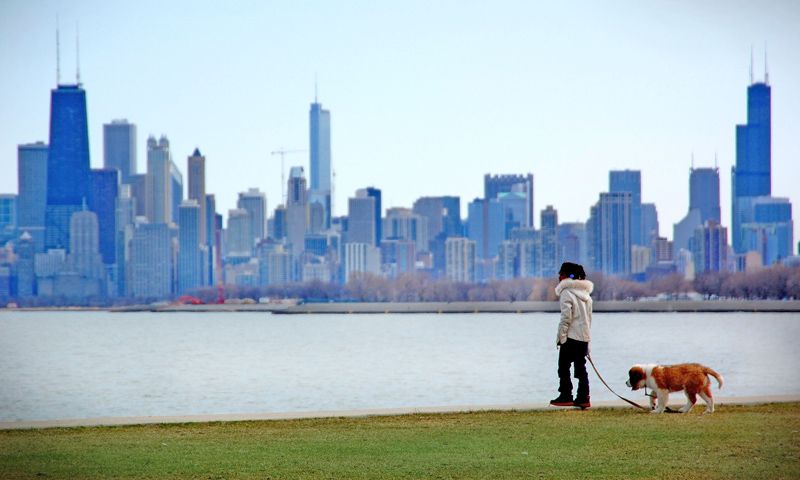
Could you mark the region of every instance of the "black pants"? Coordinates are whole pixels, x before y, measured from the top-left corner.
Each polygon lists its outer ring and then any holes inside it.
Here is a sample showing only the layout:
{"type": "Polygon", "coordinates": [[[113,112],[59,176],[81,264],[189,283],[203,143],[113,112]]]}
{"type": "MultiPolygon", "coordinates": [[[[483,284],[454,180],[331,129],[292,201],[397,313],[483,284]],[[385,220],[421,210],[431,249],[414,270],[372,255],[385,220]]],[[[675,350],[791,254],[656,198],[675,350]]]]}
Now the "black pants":
{"type": "Polygon", "coordinates": [[[570,376],[570,368],[574,363],[574,376],[578,381],[577,399],[587,399],[589,396],[589,384],[586,366],[586,357],[588,354],[588,343],[568,338],[566,342],[560,346],[558,364],[558,374],[560,382],[559,389],[561,396],[568,397],[572,397],[572,391],[573,387],[570,376]]]}

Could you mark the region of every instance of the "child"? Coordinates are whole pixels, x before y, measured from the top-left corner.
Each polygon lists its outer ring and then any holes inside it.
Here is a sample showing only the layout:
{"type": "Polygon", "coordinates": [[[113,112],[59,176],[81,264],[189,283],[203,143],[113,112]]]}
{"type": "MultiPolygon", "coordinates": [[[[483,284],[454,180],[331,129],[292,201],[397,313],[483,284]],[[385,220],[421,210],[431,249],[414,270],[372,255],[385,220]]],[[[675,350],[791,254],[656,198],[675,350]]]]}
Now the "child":
{"type": "Polygon", "coordinates": [[[554,291],[559,298],[561,315],[558,328],[557,347],[560,351],[558,362],[559,389],[560,395],[549,403],[555,406],[574,406],[584,408],[591,407],[585,358],[589,353],[590,332],[592,317],[592,299],[593,283],[587,280],[583,266],[565,261],[561,267],[559,273],[559,283],[554,291]],[[572,383],[570,377],[570,368],[574,363],[574,376],[578,381],[577,395],[574,401],[572,395],[572,383]]]}

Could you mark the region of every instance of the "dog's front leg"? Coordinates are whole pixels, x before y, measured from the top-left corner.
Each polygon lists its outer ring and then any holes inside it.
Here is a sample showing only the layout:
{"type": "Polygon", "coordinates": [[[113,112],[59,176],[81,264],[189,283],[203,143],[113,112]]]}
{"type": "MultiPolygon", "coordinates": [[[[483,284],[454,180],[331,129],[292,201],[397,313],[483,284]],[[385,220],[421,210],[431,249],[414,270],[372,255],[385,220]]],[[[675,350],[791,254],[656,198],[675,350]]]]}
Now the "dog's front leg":
{"type": "Polygon", "coordinates": [[[661,413],[665,410],[668,400],[668,396],[669,392],[666,390],[662,390],[660,389],[656,391],[657,393],[657,407],[650,413],[661,413]]]}
{"type": "Polygon", "coordinates": [[[651,411],[655,408],[657,395],[655,391],[653,391],[649,394],[648,394],[651,411]]]}

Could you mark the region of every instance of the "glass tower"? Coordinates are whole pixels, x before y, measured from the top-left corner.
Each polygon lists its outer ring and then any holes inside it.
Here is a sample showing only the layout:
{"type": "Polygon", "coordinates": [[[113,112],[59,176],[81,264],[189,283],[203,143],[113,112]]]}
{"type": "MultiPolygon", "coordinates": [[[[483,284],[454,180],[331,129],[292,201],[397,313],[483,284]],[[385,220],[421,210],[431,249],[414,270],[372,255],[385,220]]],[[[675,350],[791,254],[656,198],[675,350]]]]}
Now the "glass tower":
{"type": "Polygon", "coordinates": [[[80,84],[75,85],[59,85],[51,93],[50,138],[47,171],[47,200],[45,224],[45,243],[47,248],[67,248],[69,244],[69,223],[72,214],[82,210],[82,206],[90,197],[90,167],[86,93],[80,84]]]}

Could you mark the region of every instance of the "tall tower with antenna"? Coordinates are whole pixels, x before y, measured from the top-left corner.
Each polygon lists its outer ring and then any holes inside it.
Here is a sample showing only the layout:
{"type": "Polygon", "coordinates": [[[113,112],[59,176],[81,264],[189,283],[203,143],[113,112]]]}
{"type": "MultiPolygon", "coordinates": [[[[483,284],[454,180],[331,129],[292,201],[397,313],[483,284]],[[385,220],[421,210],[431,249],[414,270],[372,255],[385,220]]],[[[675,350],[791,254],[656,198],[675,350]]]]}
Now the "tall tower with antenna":
{"type": "Polygon", "coordinates": [[[309,204],[319,203],[324,210],[324,228],[330,228],[331,207],[331,133],[330,112],[322,108],[317,96],[317,85],[315,79],[315,99],[310,108],[309,117],[309,127],[310,179],[309,204]]]}
{"type": "Polygon", "coordinates": [[[90,167],[86,94],[80,84],[79,71],[76,71],[76,84],[62,84],[60,76],[60,55],[59,32],[58,25],[56,30],[57,44],[57,86],[51,92],[50,130],[49,153],[47,169],[47,195],[45,221],[45,248],[61,248],[65,249],[69,248],[70,222],[71,215],[82,210],[82,205],[90,199],[90,167]]]}

